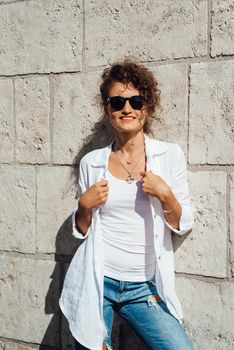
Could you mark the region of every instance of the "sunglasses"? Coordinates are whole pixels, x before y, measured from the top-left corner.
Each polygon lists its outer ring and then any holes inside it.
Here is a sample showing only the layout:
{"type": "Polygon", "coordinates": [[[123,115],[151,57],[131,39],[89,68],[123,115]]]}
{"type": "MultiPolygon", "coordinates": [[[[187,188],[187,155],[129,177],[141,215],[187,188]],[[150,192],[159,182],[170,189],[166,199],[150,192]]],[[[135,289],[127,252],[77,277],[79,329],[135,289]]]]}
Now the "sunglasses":
{"type": "Polygon", "coordinates": [[[141,110],[143,106],[144,105],[142,96],[138,95],[136,95],[129,98],[125,98],[120,96],[117,96],[109,97],[106,102],[106,104],[107,106],[109,102],[110,104],[112,109],[116,110],[117,111],[122,110],[125,105],[126,101],[129,101],[130,104],[133,109],[137,110],[141,110]]]}

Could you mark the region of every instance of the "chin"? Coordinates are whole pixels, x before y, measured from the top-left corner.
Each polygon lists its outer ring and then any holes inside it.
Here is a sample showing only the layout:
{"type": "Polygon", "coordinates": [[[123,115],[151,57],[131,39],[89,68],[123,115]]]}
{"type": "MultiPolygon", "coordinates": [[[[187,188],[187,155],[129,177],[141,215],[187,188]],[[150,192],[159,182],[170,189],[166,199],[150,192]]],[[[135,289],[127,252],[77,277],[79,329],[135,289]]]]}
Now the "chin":
{"type": "Polygon", "coordinates": [[[143,127],[139,128],[140,127],[135,128],[137,127],[133,127],[126,125],[126,127],[113,127],[115,132],[118,133],[132,133],[130,134],[134,133],[133,134],[143,131],[143,127]]]}

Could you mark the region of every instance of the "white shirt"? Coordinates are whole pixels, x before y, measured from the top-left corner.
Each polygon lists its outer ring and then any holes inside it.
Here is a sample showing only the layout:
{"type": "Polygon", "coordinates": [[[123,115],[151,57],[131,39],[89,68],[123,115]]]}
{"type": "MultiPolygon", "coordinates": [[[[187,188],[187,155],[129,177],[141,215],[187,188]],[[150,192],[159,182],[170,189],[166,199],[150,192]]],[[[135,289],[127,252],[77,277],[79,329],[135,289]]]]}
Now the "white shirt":
{"type": "MultiPolygon", "coordinates": [[[[84,241],[74,255],[66,275],[62,292],[59,302],[60,308],[68,320],[71,332],[78,342],[92,350],[101,350],[106,335],[106,331],[103,318],[103,281],[104,277],[103,258],[103,243],[99,209],[93,209],[91,224],[85,236],[75,229],[74,211],[73,218],[73,235],[84,241]]],[[[154,224],[155,246],[156,261],[155,278],[159,296],[165,301],[170,312],[181,322],[182,316],[182,309],[175,290],[173,249],[171,239],[171,230],[180,235],[184,234],[192,228],[193,222],[193,216],[189,199],[187,179],[186,164],[183,152],[179,145],[151,139],[145,135],[146,169],[161,177],[169,186],[182,207],[182,212],[179,225],[179,230],[174,229],[166,220],[159,200],[155,197],[150,196],[151,208],[154,224]]],[[[80,163],[80,175],[79,182],[81,193],[85,192],[90,186],[106,176],[108,161],[112,148],[112,144],[104,148],[92,151],[84,156],[80,163]]]]}
{"type": "Polygon", "coordinates": [[[100,215],[103,241],[104,263],[104,275],[122,281],[128,281],[137,282],[150,280],[155,274],[155,260],[153,220],[150,203],[149,195],[142,190],[142,181],[134,181],[130,184],[124,180],[119,179],[115,177],[107,170],[107,177],[109,190],[107,200],[104,205],[100,208],[100,215]]]}

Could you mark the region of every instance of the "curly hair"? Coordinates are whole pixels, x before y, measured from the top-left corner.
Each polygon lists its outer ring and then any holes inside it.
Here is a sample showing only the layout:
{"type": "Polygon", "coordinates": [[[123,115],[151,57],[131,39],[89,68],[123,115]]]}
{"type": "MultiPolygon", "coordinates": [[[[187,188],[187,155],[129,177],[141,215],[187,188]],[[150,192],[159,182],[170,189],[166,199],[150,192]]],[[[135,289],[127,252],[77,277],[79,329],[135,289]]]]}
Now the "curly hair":
{"type": "Polygon", "coordinates": [[[120,82],[126,85],[130,83],[138,90],[140,94],[144,99],[147,110],[148,115],[145,121],[143,129],[146,134],[154,134],[151,127],[153,120],[157,119],[156,110],[160,109],[160,91],[158,88],[158,83],[152,72],[144,66],[135,62],[135,60],[126,57],[123,61],[116,62],[109,67],[104,70],[102,76],[102,82],[100,86],[100,102],[102,109],[106,104],[106,102],[109,96],[109,92],[111,85],[115,82],[120,82]]]}

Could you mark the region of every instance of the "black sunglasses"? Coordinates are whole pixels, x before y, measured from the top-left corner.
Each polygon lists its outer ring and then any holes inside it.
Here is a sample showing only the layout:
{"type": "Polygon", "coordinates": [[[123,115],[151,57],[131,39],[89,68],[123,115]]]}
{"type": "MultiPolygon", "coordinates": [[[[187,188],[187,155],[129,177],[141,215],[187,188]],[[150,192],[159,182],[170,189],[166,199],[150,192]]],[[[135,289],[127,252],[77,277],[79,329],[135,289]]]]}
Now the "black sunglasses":
{"type": "Polygon", "coordinates": [[[142,96],[138,95],[136,95],[129,98],[125,98],[120,96],[113,96],[108,98],[106,102],[106,104],[107,106],[109,102],[110,104],[112,109],[116,110],[117,111],[122,110],[127,100],[130,104],[133,109],[137,110],[141,110],[143,106],[144,105],[142,96]]]}

